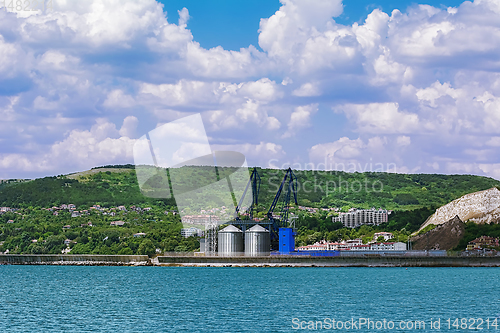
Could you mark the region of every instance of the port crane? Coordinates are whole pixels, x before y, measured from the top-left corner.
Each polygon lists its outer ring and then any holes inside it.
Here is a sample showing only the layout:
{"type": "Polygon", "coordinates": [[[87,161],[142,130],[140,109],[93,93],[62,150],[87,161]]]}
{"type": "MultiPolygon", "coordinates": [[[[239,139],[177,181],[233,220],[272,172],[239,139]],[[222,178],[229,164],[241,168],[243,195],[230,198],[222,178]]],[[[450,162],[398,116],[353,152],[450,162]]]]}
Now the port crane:
{"type": "Polygon", "coordinates": [[[268,219],[271,221],[271,243],[275,248],[275,244],[279,241],[279,228],[291,228],[289,213],[290,201],[293,195],[294,202],[297,206],[297,179],[291,168],[288,168],[284,176],[279,188],[269,209],[267,215],[268,219]],[[277,206],[279,210],[279,216],[278,218],[274,212],[277,206]]]}
{"type": "Polygon", "coordinates": [[[261,179],[257,171],[257,167],[254,167],[248,182],[240,200],[235,209],[235,220],[240,220],[239,215],[238,215],[242,206],[244,200],[248,190],[251,185],[252,191],[252,201],[251,205],[249,209],[249,219],[253,221],[254,213],[256,211],[258,203],[258,196],[260,191],[261,179]]]}

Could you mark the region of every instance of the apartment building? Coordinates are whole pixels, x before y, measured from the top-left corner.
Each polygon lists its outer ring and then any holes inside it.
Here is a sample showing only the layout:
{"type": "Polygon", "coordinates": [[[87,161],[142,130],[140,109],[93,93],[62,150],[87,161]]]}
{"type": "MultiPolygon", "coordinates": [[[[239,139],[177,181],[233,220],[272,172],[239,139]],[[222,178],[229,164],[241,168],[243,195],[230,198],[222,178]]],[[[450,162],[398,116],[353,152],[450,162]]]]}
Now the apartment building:
{"type": "Polygon", "coordinates": [[[388,222],[388,217],[391,212],[387,210],[379,209],[371,208],[373,209],[365,210],[352,209],[346,213],[340,213],[338,217],[333,217],[331,222],[341,222],[344,227],[354,228],[363,225],[379,225],[388,222]]]}

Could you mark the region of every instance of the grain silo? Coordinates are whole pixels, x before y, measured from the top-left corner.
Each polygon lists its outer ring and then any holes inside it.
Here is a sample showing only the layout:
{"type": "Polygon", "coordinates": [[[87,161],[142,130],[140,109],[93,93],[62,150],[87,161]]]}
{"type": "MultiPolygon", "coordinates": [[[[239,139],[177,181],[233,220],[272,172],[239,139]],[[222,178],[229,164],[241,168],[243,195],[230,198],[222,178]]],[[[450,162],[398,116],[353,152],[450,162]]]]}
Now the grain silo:
{"type": "Polygon", "coordinates": [[[270,234],[268,230],[263,227],[259,225],[256,225],[251,228],[245,232],[245,256],[266,256],[270,254],[270,234]]]}
{"type": "Polygon", "coordinates": [[[241,255],[243,252],[243,235],[242,231],[233,225],[230,225],[223,229],[218,232],[218,252],[219,256],[228,256],[241,255]]]}

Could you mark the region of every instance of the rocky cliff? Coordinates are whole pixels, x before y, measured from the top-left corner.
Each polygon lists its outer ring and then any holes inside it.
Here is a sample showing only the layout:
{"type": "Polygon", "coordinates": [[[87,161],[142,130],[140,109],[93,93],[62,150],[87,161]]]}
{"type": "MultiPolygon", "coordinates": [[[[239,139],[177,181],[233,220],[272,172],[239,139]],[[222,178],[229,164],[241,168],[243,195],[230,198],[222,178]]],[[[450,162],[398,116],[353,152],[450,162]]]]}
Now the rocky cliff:
{"type": "Polygon", "coordinates": [[[466,221],[470,220],[476,223],[497,223],[500,219],[500,191],[495,187],[487,190],[471,193],[463,196],[437,209],[435,213],[426,220],[415,234],[430,224],[439,225],[446,223],[456,216],[462,221],[466,222],[466,221]]]}
{"type": "Polygon", "coordinates": [[[412,250],[449,250],[457,246],[464,235],[465,231],[465,225],[457,215],[455,217],[431,230],[423,234],[411,238],[412,244],[412,250]]]}

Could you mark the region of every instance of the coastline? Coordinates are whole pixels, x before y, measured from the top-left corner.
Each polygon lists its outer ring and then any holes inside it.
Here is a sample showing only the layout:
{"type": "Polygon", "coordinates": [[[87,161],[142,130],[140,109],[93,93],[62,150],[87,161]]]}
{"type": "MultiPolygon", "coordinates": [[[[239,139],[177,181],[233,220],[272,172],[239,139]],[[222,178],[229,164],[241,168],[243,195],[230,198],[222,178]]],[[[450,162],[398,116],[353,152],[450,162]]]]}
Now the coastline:
{"type": "Polygon", "coordinates": [[[38,255],[6,254],[0,254],[0,265],[50,265],[87,266],[148,266],[152,265],[151,260],[145,255],[52,255],[38,255]]]}
{"type": "Polygon", "coordinates": [[[401,256],[379,257],[335,257],[283,256],[261,257],[201,257],[159,256],[157,259],[160,266],[184,266],[207,267],[500,267],[500,256],[492,257],[441,257],[419,256],[413,257],[401,256]]]}
{"type": "Polygon", "coordinates": [[[68,266],[149,266],[172,267],[500,267],[500,256],[464,257],[441,257],[419,256],[413,257],[401,256],[379,257],[342,257],[278,256],[252,257],[223,257],[183,256],[161,256],[151,259],[146,256],[131,255],[34,255],[2,254],[0,258],[0,265],[45,265],[68,266]]]}

